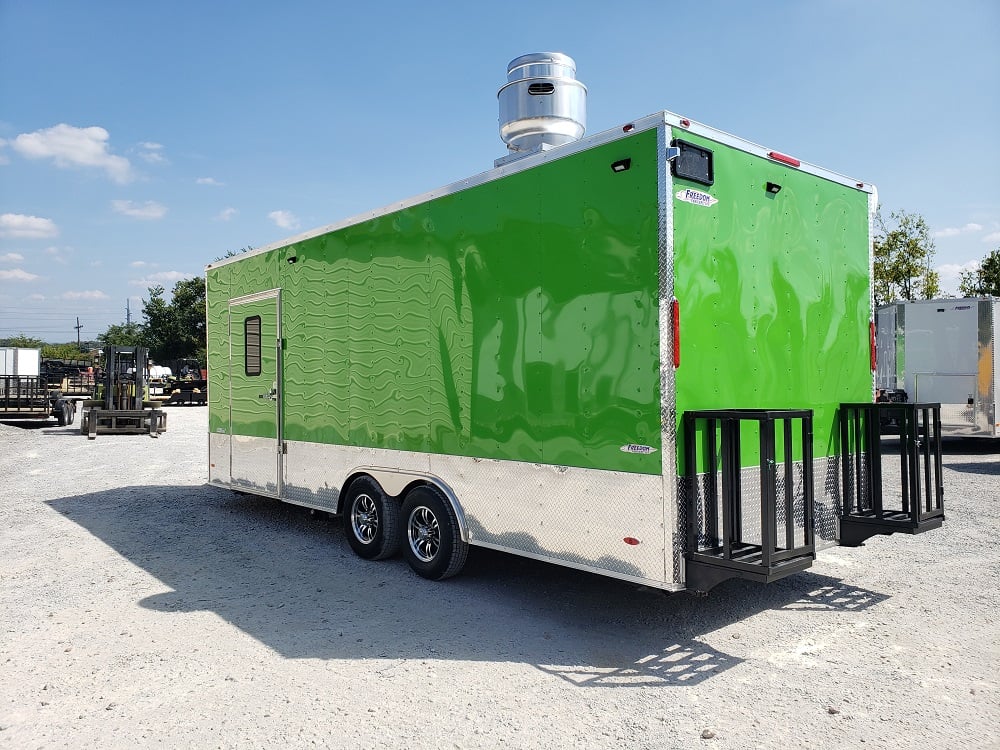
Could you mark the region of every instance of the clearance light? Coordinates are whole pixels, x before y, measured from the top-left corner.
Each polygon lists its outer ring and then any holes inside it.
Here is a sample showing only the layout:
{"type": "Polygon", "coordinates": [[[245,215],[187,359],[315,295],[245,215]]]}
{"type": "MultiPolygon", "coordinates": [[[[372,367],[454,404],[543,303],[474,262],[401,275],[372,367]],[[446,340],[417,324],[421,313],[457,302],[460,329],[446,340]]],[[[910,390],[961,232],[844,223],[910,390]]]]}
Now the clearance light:
{"type": "Polygon", "coordinates": [[[672,302],[672,309],[673,363],[674,369],[679,368],[680,364],[680,318],[679,301],[675,298],[672,302]]]}
{"type": "Polygon", "coordinates": [[[630,123],[623,126],[623,131],[624,133],[628,133],[635,129],[635,125],[632,123],[630,123]]]}
{"type": "Polygon", "coordinates": [[[801,161],[793,157],[774,151],[768,152],[768,157],[776,161],[795,167],[800,167],[801,161]]]}
{"type": "Polygon", "coordinates": [[[679,123],[682,127],[687,128],[689,128],[691,124],[690,120],[686,118],[682,118],[679,123]]]}
{"type": "Polygon", "coordinates": [[[639,539],[632,537],[626,537],[622,540],[627,544],[633,546],[638,545],[641,543],[639,539]]]}

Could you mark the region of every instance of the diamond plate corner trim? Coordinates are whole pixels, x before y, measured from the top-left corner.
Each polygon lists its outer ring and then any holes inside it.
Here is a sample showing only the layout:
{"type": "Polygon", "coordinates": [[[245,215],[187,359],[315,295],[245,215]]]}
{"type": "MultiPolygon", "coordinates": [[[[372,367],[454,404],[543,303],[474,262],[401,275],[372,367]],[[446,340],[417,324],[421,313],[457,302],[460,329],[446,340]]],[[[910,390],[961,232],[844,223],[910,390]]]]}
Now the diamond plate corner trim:
{"type": "Polygon", "coordinates": [[[668,579],[676,583],[683,579],[683,549],[686,535],[685,530],[686,508],[678,491],[676,448],[676,416],[675,375],[673,366],[672,305],[674,297],[673,216],[673,204],[669,163],[666,158],[666,150],[669,143],[669,124],[661,123],[657,131],[657,172],[659,251],[658,273],[659,280],[660,414],[661,423],[662,469],[661,483],[664,506],[664,545],[668,579]]]}

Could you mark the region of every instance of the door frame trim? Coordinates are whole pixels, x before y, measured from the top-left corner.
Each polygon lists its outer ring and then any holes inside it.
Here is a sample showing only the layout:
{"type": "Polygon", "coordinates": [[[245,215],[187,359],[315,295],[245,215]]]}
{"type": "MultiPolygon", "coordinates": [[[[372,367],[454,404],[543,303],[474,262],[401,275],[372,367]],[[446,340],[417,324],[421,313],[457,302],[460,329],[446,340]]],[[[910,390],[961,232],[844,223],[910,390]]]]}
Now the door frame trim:
{"type": "Polygon", "coordinates": [[[231,298],[228,303],[229,351],[229,427],[230,449],[230,483],[233,481],[232,469],[233,463],[232,397],[233,339],[233,308],[245,304],[275,299],[276,339],[274,343],[276,368],[275,379],[277,393],[275,402],[276,438],[276,454],[275,461],[277,498],[283,495],[284,471],[283,447],[284,443],[283,416],[283,361],[281,287],[231,298]]]}

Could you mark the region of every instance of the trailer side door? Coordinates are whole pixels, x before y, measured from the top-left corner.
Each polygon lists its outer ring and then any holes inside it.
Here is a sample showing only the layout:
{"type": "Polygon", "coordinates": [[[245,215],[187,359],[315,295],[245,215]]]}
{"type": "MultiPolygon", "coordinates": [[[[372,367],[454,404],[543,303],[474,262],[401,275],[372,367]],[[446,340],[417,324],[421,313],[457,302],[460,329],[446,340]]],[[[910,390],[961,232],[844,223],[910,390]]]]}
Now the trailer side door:
{"type": "Polygon", "coordinates": [[[233,487],[244,487],[257,494],[280,496],[281,458],[280,412],[281,404],[280,353],[280,290],[270,290],[229,301],[230,351],[230,385],[231,482],[233,487]]]}

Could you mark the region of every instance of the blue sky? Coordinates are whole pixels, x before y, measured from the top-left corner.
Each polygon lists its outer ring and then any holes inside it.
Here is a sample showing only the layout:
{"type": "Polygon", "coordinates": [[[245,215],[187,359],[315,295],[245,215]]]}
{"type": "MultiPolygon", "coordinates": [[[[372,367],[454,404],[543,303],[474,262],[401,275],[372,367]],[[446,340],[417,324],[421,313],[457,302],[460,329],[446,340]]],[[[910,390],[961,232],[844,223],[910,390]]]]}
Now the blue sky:
{"type": "Polygon", "coordinates": [[[23,332],[52,342],[74,340],[77,316],[85,340],[124,320],[127,300],[137,321],[147,287],[201,274],[205,265],[230,250],[257,247],[440,187],[489,169],[506,151],[497,134],[497,94],[510,59],[528,52],[561,51],[573,56],[588,93],[588,135],[665,109],[878,186],[883,211],[902,210],[923,214],[934,234],[944,289],[955,290],[958,272],[1000,244],[1000,1],[849,0],[652,2],[507,5],[470,2],[178,2],[0,0],[0,336],[23,332]]]}

